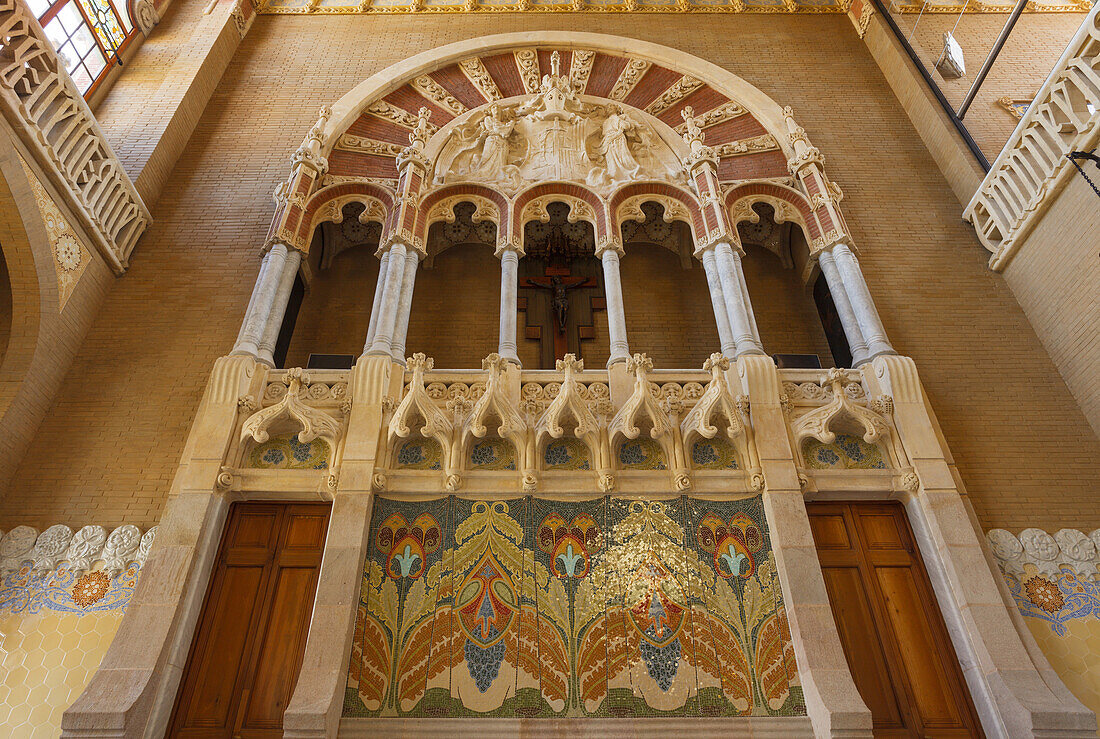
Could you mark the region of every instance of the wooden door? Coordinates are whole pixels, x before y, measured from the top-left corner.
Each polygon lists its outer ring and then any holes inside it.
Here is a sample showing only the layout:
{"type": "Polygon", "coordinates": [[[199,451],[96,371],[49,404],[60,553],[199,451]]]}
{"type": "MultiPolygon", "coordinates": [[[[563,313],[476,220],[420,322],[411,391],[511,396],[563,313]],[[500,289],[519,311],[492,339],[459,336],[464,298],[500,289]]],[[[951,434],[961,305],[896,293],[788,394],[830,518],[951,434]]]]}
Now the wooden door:
{"type": "Polygon", "coordinates": [[[330,505],[319,504],[233,503],[182,679],[169,733],[171,737],[238,738],[282,737],[282,715],[291,696],[301,663],[326,534],[330,505]]]}
{"type": "Polygon", "coordinates": [[[830,601],[855,684],[872,713],[875,737],[969,737],[982,735],[970,695],[903,508],[897,502],[810,503],[807,507],[830,601]]]}

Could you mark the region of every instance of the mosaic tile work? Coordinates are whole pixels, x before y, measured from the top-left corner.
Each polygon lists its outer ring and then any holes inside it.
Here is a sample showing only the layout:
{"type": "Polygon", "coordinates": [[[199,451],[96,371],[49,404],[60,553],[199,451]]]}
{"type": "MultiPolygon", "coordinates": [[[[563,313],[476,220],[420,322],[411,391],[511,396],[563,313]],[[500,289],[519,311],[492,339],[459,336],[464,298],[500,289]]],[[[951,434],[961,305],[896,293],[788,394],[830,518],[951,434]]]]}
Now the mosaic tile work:
{"type": "Polygon", "coordinates": [[[346,717],[559,717],[736,716],[805,715],[804,706],[760,497],[721,502],[684,497],[659,502],[610,497],[568,502],[532,497],[481,502],[452,496],[426,502],[376,498],[343,710],[346,717]]]}
{"type": "Polygon", "coordinates": [[[589,449],[581,440],[574,438],[563,438],[550,441],[544,449],[543,458],[543,468],[547,470],[591,470],[589,449]]]}
{"type": "Polygon", "coordinates": [[[812,438],[806,439],[803,445],[803,454],[808,468],[815,469],[887,469],[882,449],[878,446],[867,442],[858,436],[847,434],[837,434],[834,443],[826,444],[812,438]]]}
{"type": "Polygon", "coordinates": [[[643,437],[633,440],[626,440],[618,447],[618,457],[620,469],[629,470],[660,470],[667,469],[666,456],[662,447],[655,439],[643,437]]]}
{"type": "Polygon", "coordinates": [[[1089,709],[1100,713],[1100,528],[1089,534],[1066,528],[1053,535],[1037,529],[1028,529],[1016,536],[1004,530],[996,529],[988,532],[987,537],[1012,596],[1035,640],[1067,688],[1089,709]]]}
{"type": "Polygon", "coordinates": [[[692,464],[695,469],[710,470],[735,469],[739,468],[736,449],[728,439],[717,437],[711,440],[698,440],[692,446],[691,454],[692,464]]]}
{"type": "Polygon", "coordinates": [[[319,438],[309,443],[300,443],[296,433],[271,438],[267,441],[254,447],[249,456],[249,466],[253,468],[266,469],[324,469],[328,467],[331,450],[327,441],[319,438]]]}
{"type": "Polygon", "coordinates": [[[414,439],[404,442],[397,451],[394,467],[401,469],[430,470],[442,470],[442,450],[439,444],[435,439],[428,438],[426,439],[414,439]]]}
{"type": "Polygon", "coordinates": [[[498,438],[488,438],[472,444],[469,456],[469,463],[470,469],[485,470],[516,470],[516,452],[514,446],[508,441],[498,438]]]}
{"type": "Polygon", "coordinates": [[[99,570],[78,575],[66,565],[51,571],[34,571],[28,566],[4,576],[0,582],[0,617],[12,614],[36,614],[42,611],[82,614],[92,612],[123,611],[129,603],[140,571],[140,565],[132,562],[127,568],[112,577],[99,570]]]}

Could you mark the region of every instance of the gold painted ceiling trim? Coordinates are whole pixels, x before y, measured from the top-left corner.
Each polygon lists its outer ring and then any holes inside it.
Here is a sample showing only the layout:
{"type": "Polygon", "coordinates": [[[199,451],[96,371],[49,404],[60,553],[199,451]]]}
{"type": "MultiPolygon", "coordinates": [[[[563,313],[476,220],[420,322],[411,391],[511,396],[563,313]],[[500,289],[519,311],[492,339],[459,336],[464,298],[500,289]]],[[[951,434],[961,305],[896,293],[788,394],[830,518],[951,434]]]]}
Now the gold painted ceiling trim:
{"type": "MultiPolygon", "coordinates": [[[[755,0],[748,4],[743,0],[651,0],[644,4],[635,0],[622,3],[604,4],[596,0],[574,0],[570,3],[521,0],[516,3],[496,3],[490,0],[331,0],[252,0],[257,14],[278,15],[282,14],[335,15],[502,13],[506,12],[553,13],[737,13],[760,14],[833,14],[847,12],[851,0],[755,0]]],[[[1028,3],[1024,12],[1038,13],[1087,12],[1091,7],[1089,0],[1068,0],[1064,3],[1028,3]]],[[[958,13],[962,4],[907,3],[894,5],[894,11],[900,13],[958,13]]],[[[1010,13],[1013,5],[971,2],[966,5],[966,14],[1010,13]]]]}

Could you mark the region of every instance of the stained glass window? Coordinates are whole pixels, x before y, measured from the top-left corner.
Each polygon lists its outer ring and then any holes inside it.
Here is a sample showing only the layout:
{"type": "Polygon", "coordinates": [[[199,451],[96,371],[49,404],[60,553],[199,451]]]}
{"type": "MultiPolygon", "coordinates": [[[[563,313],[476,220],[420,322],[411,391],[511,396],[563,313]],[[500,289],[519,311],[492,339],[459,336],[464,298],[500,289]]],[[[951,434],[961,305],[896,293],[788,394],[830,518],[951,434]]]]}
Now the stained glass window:
{"type": "Polygon", "coordinates": [[[97,82],[114,66],[121,63],[120,54],[136,33],[125,2],[110,0],[28,0],[28,7],[35,13],[68,72],[79,90],[86,96],[92,92],[97,82]]]}

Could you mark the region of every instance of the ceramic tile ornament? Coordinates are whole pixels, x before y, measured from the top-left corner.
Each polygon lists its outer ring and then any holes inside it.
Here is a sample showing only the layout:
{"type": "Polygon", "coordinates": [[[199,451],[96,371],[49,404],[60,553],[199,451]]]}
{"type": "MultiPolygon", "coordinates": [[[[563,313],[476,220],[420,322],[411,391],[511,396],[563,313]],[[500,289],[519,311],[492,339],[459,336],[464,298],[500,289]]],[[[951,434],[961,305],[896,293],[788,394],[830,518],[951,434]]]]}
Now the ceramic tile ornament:
{"type": "Polygon", "coordinates": [[[805,715],[804,707],[760,498],[715,502],[686,497],[660,501],[605,496],[579,502],[528,497],[505,500],[473,500],[451,496],[423,502],[376,499],[344,706],[344,716],[472,717],[669,716],[805,715]]]}
{"type": "Polygon", "coordinates": [[[808,467],[812,469],[886,469],[887,467],[882,449],[878,445],[869,443],[857,436],[850,434],[837,434],[835,442],[826,444],[812,438],[806,439],[803,445],[803,453],[808,467]]]}

